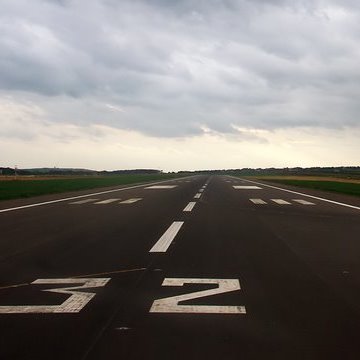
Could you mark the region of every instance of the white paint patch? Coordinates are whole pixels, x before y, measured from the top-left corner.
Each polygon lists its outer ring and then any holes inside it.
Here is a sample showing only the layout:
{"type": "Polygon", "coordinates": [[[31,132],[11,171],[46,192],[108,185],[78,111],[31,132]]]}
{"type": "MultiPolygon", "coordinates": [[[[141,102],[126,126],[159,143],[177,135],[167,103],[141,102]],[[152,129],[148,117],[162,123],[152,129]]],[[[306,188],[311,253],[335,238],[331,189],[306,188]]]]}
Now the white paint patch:
{"type": "Polygon", "coordinates": [[[201,188],[201,189],[198,190],[200,193],[204,191],[205,190],[201,188]]]}
{"type": "Polygon", "coordinates": [[[137,202],[143,199],[141,198],[133,198],[120,202],[120,204],[132,204],[137,202]]]}
{"type": "Polygon", "coordinates": [[[360,210],[360,207],[344,203],[339,202],[324,198],[307,194],[305,193],[298,192],[287,189],[282,188],[270,185],[257,182],[249,180],[242,180],[252,183],[271,188],[290,193],[307,197],[314,199],[319,200],[337,205],[354,209],[359,210],[360,210]]]}
{"type": "Polygon", "coordinates": [[[94,203],[96,204],[107,204],[121,200],[118,198],[114,198],[116,199],[109,199],[97,202],[94,203]]]}
{"type": "Polygon", "coordinates": [[[316,204],[302,199],[293,199],[293,201],[299,203],[303,205],[314,205],[316,204]]]}
{"type": "MultiPolygon", "coordinates": [[[[139,184],[141,185],[137,185],[126,187],[103,191],[89,194],[70,197],[53,200],[44,202],[30,204],[11,208],[2,209],[1,208],[0,213],[18,210],[47,205],[62,202],[78,199],[82,198],[86,198],[90,196],[95,196],[110,193],[121,191],[138,188],[144,187],[146,184],[139,184]]],[[[150,182],[150,184],[158,184],[166,182],[169,182],[169,180],[162,180],[164,181],[150,182]]],[[[177,179],[175,179],[171,181],[175,181],[177,179]]],[[[97,200],[99,199],[94,199],[97,200]]]]}
{"type": "Polygon", "coordinates": [[[182,226],[184,222],[180,221],[174,221],[170,226],[157,242],[151,249],[149,252],[166,252],[171,243],[175,237],[182,226]]]}
{"type": "Polygon", "coordinates": [[[83,204],[96,201],[99,199],[86,199],[85,200],[75,201],[77,202],[72,202],[69,204],[83,204]]]}
{"type": "Polygon", "coordinates": [[[237,189],[249,190],[258,189],[262,189],[261,187],[255,186],[248,186],[236,185],[234,186],[233,187],[233,188],[239,190],[237,189]]]}
{"type": "Polygon", "coordinates": [[[78,313],[85,307],[96,294],[88,292],[79,292],[78,289],[87,289],[101,287],[105,286],[110,280],[110,278],[63,278],[59,279],[39,279],[31,283],[34,284],[84,284],[81,286],[76,286],[42,290],[44,291],[72,295],[60,305],[32,305],[0,306],[0,314],[13,314],[36,313],[78,313]]]}
{"type": "Polygon", "coordinates": [[[291,203],[286,201],[282,199],[271,199],[272,201],[280,205],[291,205],[291,203]]]}
{"type": "Polygon", "coordinates": [[[267,202],[263,201],[265,200],[259,199],[248,199],[255,204],[267,204],[267,202]]]}
{"type": "Polygon", "coordinates": [[[202,194],[201,193],[197,193],[194,197],[195,199],[199,199],[200,198],[202,194]]]}
{"type": "Polygon", "coordinates": [[[177,187],[177,185],[155,185],[153,186],[145,187],[145,189],[171,189],[177,187]]]}
{"type": "Polygon", "coordinates": [[[196,203],[197,202],[189,202],[189,204],[185,207],[183,211],[186,212],[191,212],[193,209],[196,203]]]}
{"type": "Polygon", "coordinates": [[[240,284],[238,279],[197,279],[175,278],[165,278],[161,286],[182,286],[185,284],[217,284],[218,288],[206,290],[181,295],[158,299],[154,301],[149,312],[156,313],[189,313],[224,314],[246,314],[246,310],[244,306],[233,306],[211,305],[179,305],[179,302],[206,297],[213,295],[225,293],[240,290],[240,284]]]}

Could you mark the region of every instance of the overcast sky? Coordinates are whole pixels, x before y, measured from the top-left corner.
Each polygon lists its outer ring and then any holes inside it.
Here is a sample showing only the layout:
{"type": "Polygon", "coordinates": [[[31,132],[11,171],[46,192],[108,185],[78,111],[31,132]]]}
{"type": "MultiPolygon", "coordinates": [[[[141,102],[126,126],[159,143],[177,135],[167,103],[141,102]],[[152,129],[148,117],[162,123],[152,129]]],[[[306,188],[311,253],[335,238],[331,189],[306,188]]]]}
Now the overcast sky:
{"type": "Polygon", "coordinates": [[[79,167],[96,169],[157,168],[168,170],[218,168],[360,165],[360,2],[356,0],[76,0],[0,0],[0,166],[39,167],[79,167]]]}

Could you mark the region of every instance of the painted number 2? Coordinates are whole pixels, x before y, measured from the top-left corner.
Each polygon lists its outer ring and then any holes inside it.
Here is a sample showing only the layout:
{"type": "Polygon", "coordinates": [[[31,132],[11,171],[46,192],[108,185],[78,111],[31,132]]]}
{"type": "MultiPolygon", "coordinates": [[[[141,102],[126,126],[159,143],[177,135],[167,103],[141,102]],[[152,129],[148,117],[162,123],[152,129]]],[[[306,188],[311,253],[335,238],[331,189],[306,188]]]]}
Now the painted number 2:
{"type": "Polygon", "coordinates": [[[240,284],[238,279],[205,279],[173,278],[165,278],[161,286],[182,286],[185,284],[217,284],[218,288],[206,290],[175,296],[158,299],[153,302],[150,312],[155,313],[201,313],[224,314],[246,314],[245,306],[230,306],[208,305],[179,305],[179,302],[188,300],[201,298],[213,295],[225,293],[240,290],[240,284]]]}
{"type": "Polygon", "coordinates": [[[31,283],[34,284],[50,284],[54,285],[63,284],[79,284],[75,286],[42,290],[45,291],[72,295],[60,305],[40,305],[0,306],[0,314],[13,313],[68,313],[78,313],[84,308],[95,295],[95,293],[77,291],[77,290],[101,287],[105,286],[111,278],[64,278],[60,279],[39,279],[31,283]]]}

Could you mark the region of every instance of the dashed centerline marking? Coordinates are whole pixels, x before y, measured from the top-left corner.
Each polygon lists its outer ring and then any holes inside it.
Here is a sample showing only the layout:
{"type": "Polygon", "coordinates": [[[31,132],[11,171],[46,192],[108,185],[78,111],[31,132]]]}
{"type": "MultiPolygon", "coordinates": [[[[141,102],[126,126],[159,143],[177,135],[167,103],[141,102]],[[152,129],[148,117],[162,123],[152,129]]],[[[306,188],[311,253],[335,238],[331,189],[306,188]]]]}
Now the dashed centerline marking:
{"type": "Polygon", "coordinates": [[[199,199],[200,198],[202,194],[201,193],[197,193],[194,197],[195,199],[199,199]]]}
{"type": "Polygon", "coordinates": [[[182,221],[174,221],[170,226],[157,242],[150,250],[149,252],[166,252],[173,240],[182,226],[184,222],[182,221]]]}
{"type": "Polygon", "coordinates": [[[185,207],[183,211],[186,212],[191,212],[193,209],[196,203],[197,202],[189,202],[189,204],[185,207]]]}

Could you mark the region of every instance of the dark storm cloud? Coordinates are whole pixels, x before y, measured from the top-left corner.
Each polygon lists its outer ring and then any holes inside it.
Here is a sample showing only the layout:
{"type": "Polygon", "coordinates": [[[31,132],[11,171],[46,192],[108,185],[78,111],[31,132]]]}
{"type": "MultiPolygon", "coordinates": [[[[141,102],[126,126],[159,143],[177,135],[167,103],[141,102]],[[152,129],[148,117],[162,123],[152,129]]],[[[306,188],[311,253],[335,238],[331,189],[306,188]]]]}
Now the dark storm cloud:
{"type": "Polygon", "coordinates": [[[87,124],[102,123],[125,129],[132,129],[156,136],[187,136],[201,134],[205,127],[224,134],[237,132],[236,127],[267,129],[308,126],[333,128],[359,125],[360,57],[358,49],[360,33],[360,7],[356,1],[244,0],[119,1],[111,0],[82,1],[62,0],[8,0],[2,2],[0,17],[0,90],[23,98],[32,99],[49,114],[49,121],[87,124]]]}

